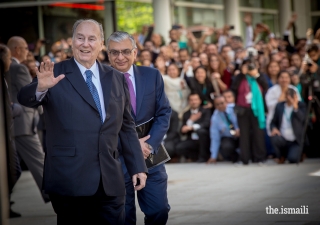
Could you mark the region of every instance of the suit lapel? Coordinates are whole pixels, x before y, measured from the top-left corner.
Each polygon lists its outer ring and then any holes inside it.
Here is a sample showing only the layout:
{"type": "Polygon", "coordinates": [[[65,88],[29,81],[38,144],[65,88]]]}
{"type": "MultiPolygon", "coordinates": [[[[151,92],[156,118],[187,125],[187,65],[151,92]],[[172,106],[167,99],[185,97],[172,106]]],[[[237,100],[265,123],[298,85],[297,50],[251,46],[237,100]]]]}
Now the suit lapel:
{"type": "Polygon", "coordinates": [[[93,98],[85,81],[80,71],[80,70],[74,60],[74,58],[71,58],[66,66],[66,70],[67,72],[65,74],[66,77],[75,89],[82,97],[85,101],[89,104],[97,111],[98,111],[93,98]]]}
{"type": "Polygon", "coordinates": [[[285,105],[285,103],[283,103],[280,105],[279,120],[279,128],[281,128],[282,121],[284,113],[285,105]]]}
{"type": "Polygon", "coordinates": [[[139,115],[139,112],[141,108],[142,103],[145,90],[146,80],[147,79],[144,79],[143,75],[139,72],[139,68],[137,66],[133,65],[134,74],[135,78],[136,94],[136,114],[139,115]]]}
{"type": "Polygon", "coordinates": [[[100,83],[101,83],[104,100],[105,110],[107,116],[107,110],[109,102],[112,86],[113,70],[105,71],[105,70],[101,65],[99,62],[97,62],[98,64],[100,76],[100,83]]]}

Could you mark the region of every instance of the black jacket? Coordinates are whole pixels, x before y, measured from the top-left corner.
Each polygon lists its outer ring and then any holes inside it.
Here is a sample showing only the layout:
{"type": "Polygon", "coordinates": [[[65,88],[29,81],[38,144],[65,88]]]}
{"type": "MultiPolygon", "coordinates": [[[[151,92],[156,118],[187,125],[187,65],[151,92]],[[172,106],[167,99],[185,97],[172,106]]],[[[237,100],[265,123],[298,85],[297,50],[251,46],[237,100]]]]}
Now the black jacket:
{"type": "MultiPolygon", "coordinates": [[[[210,125],[211,114],[211,110],[209,109],[205,109],[201,107],[200,106],[199,111],[202,113],[201,118],[194,122],[194,124],[198,124],[202,127],[199,129],[205,129],[209,131],[210,125]]],[[[186,125],[187,122],[191,115],[191,110],[189,110],[183,114],[183,121],[182,126],[186,125]]],[[[192,131],[191,131],[186,134],[187,135],[187,139],[191,140],[192,139],[191,137],[192,131]]]]}
{"type": "MultiPolygon", "coordinates": [[[[304,130],[303,128],[305,123],[306,117],[306,107],[305,103],[299,101],[298,106],[298,110],[297,112],[293,111],[292,113],[291,120],[293,131],[296,138],[296,141],[301,145],[303,140],[304,134],[304,130]]],[[[274,128],[276,128],[280,131],[284,110],[285,104],[285,102],[281,102],[276,105],[274,116],[270,124],[270,131],[274,128]]]]}

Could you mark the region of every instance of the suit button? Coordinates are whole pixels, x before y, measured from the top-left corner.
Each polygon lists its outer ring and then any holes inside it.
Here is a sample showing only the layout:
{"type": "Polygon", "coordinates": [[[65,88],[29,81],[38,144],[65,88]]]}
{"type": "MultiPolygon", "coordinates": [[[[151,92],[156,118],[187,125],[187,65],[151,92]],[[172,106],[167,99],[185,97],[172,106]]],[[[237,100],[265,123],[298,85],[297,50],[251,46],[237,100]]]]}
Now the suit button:
{"type": "Polygon", "coordinates": [[[100,118],[100,114],[98,112],[97,117],[100,118]]]}
{"type": "Polygon", "coordinates": [[[30,102],[33,101],[34,101],[34,97],[31,97],[29,100],[30,102]]]}

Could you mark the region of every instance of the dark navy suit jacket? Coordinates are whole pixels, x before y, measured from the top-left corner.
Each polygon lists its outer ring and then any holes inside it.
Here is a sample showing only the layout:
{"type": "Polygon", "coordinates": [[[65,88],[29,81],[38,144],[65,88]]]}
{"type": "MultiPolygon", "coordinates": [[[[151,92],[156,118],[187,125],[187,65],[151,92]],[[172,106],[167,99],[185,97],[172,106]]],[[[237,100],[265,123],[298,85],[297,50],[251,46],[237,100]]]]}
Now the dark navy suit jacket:
{"type": "Polygon", "coordinates": [[[154,122],[150,131],[150,138],[146,142],[151,145],[156,154],[159,146],[163,140],[163,138],[169,128],[170,123],[171,109],[169,102],[166,95],[164,91],[164,84],[162,76],[158,70],[150,67],[138,66],[134,65],[133,67],[135,80],[136,92],[136,116],[132,111],[132,115],[135,121],[135,124],[138,125],[147,121],[152,118],[154,118],[154,122]]]}
{"type": "Polygon", "coordinates": [[[69,196],[90,196],[95,194],[99,186],[100,181],[102,181],[105,193],[110,196],[125,196],[125,185],[117,148],[119,135],[122,139],[122,152],[130,175],[147,171],[131,114],[129,92],[124,76],[112,68],[98,63],[101,84],[103,92],[106,114],[105,122],[101,124],[99,113],[92,96],[75,61],[73,58],[54,65],[54,76],[65,74],[66,77],[55,86],[50,88],[41,102],[36,100],[35,95],[37,84],[37,79],[20,90],[18,97],[19,102],[28,107],[35,107],[42,104],[44,108],[45,120],[47,131],[47,151],[45,162],[43,187],[46,192],[69,196]]]}
{"type": "MultiPolygon", "coordinates": [[[[293,111],[292,114],[291,118],[291,122],[294,134],[299,145],[301,145],[305,134],[303,128],[305,124],[306,116],[306,111],[307,111],[305,103],[301,102],[298,103],[298,108],[297,112],[293,111]]],[[[276,128],[280,131],[285,106],[285,102],[279,102],[276,106],[274,116],[270,124],[270,131],[274,128],[276,128]]]]}

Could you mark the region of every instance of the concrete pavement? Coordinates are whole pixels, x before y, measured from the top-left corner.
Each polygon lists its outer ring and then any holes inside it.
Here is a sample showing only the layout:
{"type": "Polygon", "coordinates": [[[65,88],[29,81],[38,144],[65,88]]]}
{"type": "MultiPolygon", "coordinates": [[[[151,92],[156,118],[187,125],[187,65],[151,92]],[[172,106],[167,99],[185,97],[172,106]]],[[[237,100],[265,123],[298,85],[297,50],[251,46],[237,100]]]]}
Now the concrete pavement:
{"type": "MultiPolygon", "coordinates": [[[[169,215],[168,225],[176,225],[180,224],[195,225],[215,224],[220,225],[238,224],[253,225],[275,225],[279,224],[302,225],[320,225],[320,159],[307,159],[299,165],[294,164],[276,165],[270,160],[265,165],[252,164],[245,166],[237,166],[224,162],[211,165],[192,163],[168,164],[166,166],[169,178],[168,187],[169,202],[172,208],[169,215]],[[270,206],[278,209],[307,207],[309,214],[301,215],[276,215],[266,214],[266,208],[270,206]]],[[[34,181],[29,172],[23,172],[22,176],[16,186],[12,196],[14,210],[21,213],[23,217],[9,220],[11,225],[56,225],[56,217],[50,204],[44,204],[34,181]]],[[[138,225],[143,224],[143,215],[138,208],[138,225]]]]}

